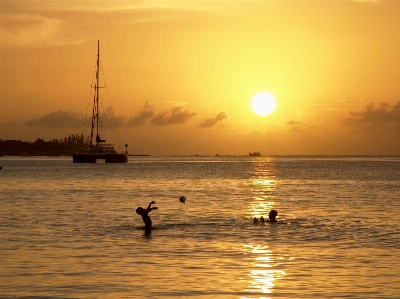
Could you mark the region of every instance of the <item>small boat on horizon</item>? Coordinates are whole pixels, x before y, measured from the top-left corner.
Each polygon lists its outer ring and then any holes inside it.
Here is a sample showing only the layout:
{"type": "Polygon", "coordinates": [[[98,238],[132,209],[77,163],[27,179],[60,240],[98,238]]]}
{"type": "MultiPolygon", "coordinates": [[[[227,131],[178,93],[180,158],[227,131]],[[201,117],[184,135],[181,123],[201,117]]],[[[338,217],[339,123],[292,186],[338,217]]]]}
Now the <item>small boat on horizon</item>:
{"type": "Polygon", "coordinates": [[[261,153],[259,152],[249,152],[249,156],[261,156],[261,153]]]}
{"type": "Polygon", "coordinates": [[[114,144],[106,144],[105,141],[100,138],[99,131],[99,89],[103,87],[99,87],[100,65],[99,42],[98,40],[98,52],[97,59],[96,76],[96,80],[94,98],[91,121],[91,130],[89,148],[85,152],[77,153],[73,153],[73,163],[95,163],[99,160],[104,160],[105,163],[127,163],[128,159],[127,144],[125,144],[125,153],[118,153],[114,148],[114,144]],[[94,139],[94,129],[96,126],[96,136],[94,139]]]}

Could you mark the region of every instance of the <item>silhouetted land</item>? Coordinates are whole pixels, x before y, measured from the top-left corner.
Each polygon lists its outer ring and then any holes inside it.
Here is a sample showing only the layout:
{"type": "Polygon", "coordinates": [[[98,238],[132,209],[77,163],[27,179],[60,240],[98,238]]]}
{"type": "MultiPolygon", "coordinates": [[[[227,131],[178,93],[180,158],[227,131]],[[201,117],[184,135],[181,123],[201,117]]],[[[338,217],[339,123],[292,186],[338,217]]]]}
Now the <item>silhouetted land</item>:
{"type": "Polygon", "coordinates": [[[70,156],[73,152],[84,151],[89,147],[89,138],[84,136],[83,134],[79,135],[70,135],[61,139],[54,139],[50,141],[45,141],[39,137],[35,142],[29,142],[18,140],[0,140],[0,155],[6,156],[70,156]]]}

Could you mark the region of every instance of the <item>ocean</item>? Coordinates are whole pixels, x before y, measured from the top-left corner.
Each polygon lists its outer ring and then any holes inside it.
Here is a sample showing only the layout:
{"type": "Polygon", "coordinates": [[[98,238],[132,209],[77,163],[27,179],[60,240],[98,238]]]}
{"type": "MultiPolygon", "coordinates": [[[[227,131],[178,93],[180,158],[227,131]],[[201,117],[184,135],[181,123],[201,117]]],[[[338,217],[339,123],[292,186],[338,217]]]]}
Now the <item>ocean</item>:
{"type": "Polygon", "coordinates": [[[131,157],[128,164],[72,164],[72,157],[0,157],[0,285],[0,298],[244,298],[400,298],[400,156],[273,156],[269,157],[227,156],[150,156],[146,157],[131,157]],[[134,212],[140,206],[146,208],[152,200],[158,209],[149,214],[153,222],[153,230],[145,231],[141,217],[134,212]],[[267,216],[271,208],[278,211],[277,223],[253,222],[253,217],[267,216]],[[187,198],[185,205],[179,201],[180,195],[187,198]]]}

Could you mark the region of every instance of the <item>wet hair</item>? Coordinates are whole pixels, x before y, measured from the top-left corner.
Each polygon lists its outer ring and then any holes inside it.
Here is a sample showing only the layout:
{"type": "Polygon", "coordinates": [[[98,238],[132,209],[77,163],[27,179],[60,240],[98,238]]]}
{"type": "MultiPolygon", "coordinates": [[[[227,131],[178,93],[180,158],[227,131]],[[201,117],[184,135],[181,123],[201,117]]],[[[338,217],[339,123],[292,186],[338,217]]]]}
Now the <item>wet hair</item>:
{"type": "Polygon", "coordinates": [[[140,215],[143,213],[144,209],[142,207],[138,207],[136,210],[136,213],[140,215]]]}

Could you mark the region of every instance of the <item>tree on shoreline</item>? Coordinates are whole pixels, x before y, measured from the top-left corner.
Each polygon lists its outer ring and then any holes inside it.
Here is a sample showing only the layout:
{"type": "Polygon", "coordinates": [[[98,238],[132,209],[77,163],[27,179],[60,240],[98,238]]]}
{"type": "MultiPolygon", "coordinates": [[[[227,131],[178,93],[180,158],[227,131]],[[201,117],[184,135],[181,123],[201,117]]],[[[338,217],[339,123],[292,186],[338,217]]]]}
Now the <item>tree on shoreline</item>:
{"type": "Polygon", "coordinates": [[[24,153],[29,154],[37,154],[49,152],[56,153],[69,153],[81,151],[85,151],[89,146],[90,137],[88,136],[85,137],[83,134],[72,134],[61,139],[54,139],[50,141],[45,141],[39,137],[35,142],[27,142],[19,140],[0,140],[0,153],[4,155],[19,155],[24,153]]]}

